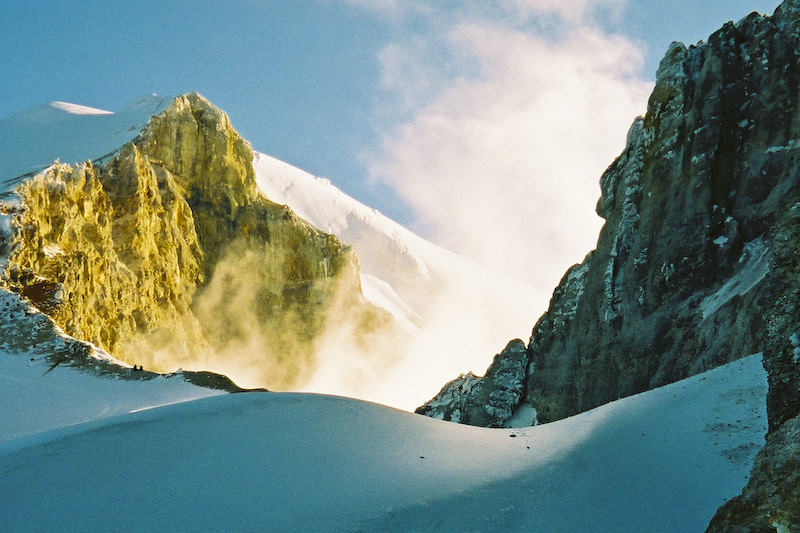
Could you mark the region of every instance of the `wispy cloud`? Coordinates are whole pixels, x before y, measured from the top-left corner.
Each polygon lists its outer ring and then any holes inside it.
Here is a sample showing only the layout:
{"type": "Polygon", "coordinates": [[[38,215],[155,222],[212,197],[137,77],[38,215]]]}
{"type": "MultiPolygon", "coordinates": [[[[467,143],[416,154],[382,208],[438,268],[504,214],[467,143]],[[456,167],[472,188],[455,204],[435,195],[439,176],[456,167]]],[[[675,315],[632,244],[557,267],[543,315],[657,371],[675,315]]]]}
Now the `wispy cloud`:
{"type": "Polygon", "coordinates": [[[437,0],[319,0],[323,1],[337,1],[351,7],[382,16],[397,19],[408,16],[423,15],[433,17],[439,17],[452,20],[468,18],[492,19],[514,17],[515,23],[524,23],[533,18],[554,16],[559,19],[549,19],[548,22],[591,23],[600,15],[606,16],[619,14],[626,4],[628,0],[571,0],[567,2],[560,0],[503,0],[488,2],[484,0],[460,0],[456,2],[444,2],[437,0]]]}
{"type": "Polygon", "coordinates": [[[526,281],[552,289],[565,269],[593,248],[601,222],[594,213],[600,175],[624,146],[625,134],[634,117],[643,112],[651,85],[637,76],[643,60],[640,51],[627,39],[606,33],[593,21],[599,10],[622,9],[621,0],[562,2],[551,0],[513,0],[493,10],[474,4],[446,14],[441,11],[430,17],[429,26],[406,33],[387,45],[380,56],[387,109],[399,110],[396,122],[383,130],[380,149],[369,156],[370,176],[391,186],[414,210],[417,230],[446,247],[526,281]],[[557,23],[546,30],[530,28],[526,21],[539,15],[557,16],[557,23]]]}
{"type": "Polygon", "coordinates": [[[562,274],[594,247],[601,221],[594,213],[601,173],[623,149],[626,133],[635,116],[643,112],[651,85],[638,77],[643,55],[630,41],[603,30],[601,22],[624,5],[621,0],[578,1],[534,0],[423,2],[338,0],[386,19],[395,25],[378,57],[383,95],[376,100],[375,119],[380,134],[377,149],[365,155],[371,178],[388,186],[412,208],[416,233],[494,269],[490,274],[450,271],[443,273],[446,290],[426,297],[420,336],[396,351],[400,360],[379,369],[343,339],[323,344],[337,352],[326,354],[310,385],[311,390],[344,393],[407,407],[431,397],[445,381],[469,370],[481,373],[509,338],[527,336],[562,274]],[[495,272],[508,273],[525,284],[510,283],[495,272]]]}
{"type": "Polygon", "coordinates": [[[616,14],[624,7],[626,0],[571,0],[567,2],[560,0],[512,0],[501,3],[505,8],[514,10],[519,16],[526,17],[539,16],[543,14],[555,14],[563,20],[573,23],[585,21],[596,15],[600,11],[616,14]]]}

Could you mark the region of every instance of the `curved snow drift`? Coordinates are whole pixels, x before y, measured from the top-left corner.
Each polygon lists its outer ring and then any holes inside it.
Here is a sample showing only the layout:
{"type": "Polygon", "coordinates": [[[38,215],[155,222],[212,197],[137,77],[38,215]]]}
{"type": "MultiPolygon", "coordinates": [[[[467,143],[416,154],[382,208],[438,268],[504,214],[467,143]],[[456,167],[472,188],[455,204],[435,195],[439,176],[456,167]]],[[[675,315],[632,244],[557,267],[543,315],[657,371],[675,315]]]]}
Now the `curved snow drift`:
{"type": "MultiPolygon", "coordinates": [[[[13,440],[0,447],[0,522],[12,530],[54,530],[119,529],[141,531],[168,528],[214,530],[261,529],[303,531],[381,530],[702,531],[718,506],[740,492],[764,435],[766,376],[758,354],[687,380],[613,403],[559,422],[520,430],[492,430],[447,423],[356,400],[318,395],[251,393],[219,396],[121,415],[67,429],[13,440]]],[[[44,393],[45,379],[32,379],[27,394],[28,409],[58,409],[60,403],[44,393]]]]}

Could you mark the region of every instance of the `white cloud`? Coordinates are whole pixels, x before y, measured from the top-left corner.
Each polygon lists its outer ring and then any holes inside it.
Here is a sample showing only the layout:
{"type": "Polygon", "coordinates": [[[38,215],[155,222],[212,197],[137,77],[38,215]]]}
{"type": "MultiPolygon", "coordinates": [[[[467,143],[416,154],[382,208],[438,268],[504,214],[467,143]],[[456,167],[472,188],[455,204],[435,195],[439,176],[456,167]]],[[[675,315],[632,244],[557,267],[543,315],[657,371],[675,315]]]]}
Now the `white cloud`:
{"type": "MultiPolygon", "coordinates": [[[[628,40],[605,33],[593,21],[622,5],[621,0],[559,2],[548,0],[508,0],[496,2],[465,0],[449,10],[441,6],[455,3],[413,3],[429,11],[410,13],[407,2],[384,2],[378,15],[396,25],[378,58],[382,68],[381,85],[386,94],[374,112],[380,138],[378,149],[366,156],[371,178],[390,186],[413,210],[416,232],[462,255],[509,274],[528,285],[514,284],[512,289],[497,289],[498,276],[489,273],[492,281],[447,271],[449,288],[441,294],[426,295],[427,312],[420,337],[404,348],[395,347],[400,360],[394,367],[378,369],[367,357],[360,358],[344,341],[325,343],[338,353],[325,355],[330,364],[318,371],[311,386],[317,391],[341,391],[344,382],[348,393],[405,407],[420,403],[462,371],[482,372],[509,338],[526,338],[537,317],[546,309],[551,292],[568,267],[582,259],[595,245],[601,221],[594,213],[601,174],[624,147],[626,133],[635,116],[643,112],[651,85],[638,77],[643,55],[628,40]]],[[[379,4],[357,0],[339,0],[374,11],[379,4]]]]}
{"type": "MultiPolygon", "coordinates": [[[[606,34],[584,22],[572,25],[554,41],[497,19],[461,19],[442,30],[441,19],[437,24],[440,33],[391,44],[381,56],[384,72],[384,86],[401,99],[403,108],[411,110],[404,121],[384,132],[381,151],[371,156],[371,176],[390,185],[414,209],[418,227],[431,239],[459,253],[501,269],[525,281],[552,289],[568,266],[581,260],[594,246],[601,221],[594,214],[601,173],[623,149],[626,132],[634,117],[643,112],[651,85],[637,78],[643,55],[626,39],[606,34]]],[[[513,3],[517,9],[555,9],[561,17],[586,15],[590,2],[578,2],[574,15],[549,0],[519,0],[513,3]]]]}
{"type": "Polygon", "coordinates": [[[568,1],[560,0],[510,0],[508,6],[516,12],[519,16],[528,17],[544,14],[556,14],[565,21],[574,22],[584,21],[599,10],[606,10],[617,14],[624,6],[627,0],[572,0],[568,1]]]}
{"type": "MultiPolygon", "coordinates": [[[[381,51],[378,58],[382,67],[381,84],[383,88],[393,92],[394,96],[394,105],[405,111],[413,110],[420,101],[424,101],[427,94],[436,89],[432,80],[435,75],[428,66],[419,64],[419,57],[428,53],[427,44],[423,39],[411,39],[402,45],[396,44],[389,44],[381,51]]],[[[399,111],[395,107],[395,112],[399,111]]]]}

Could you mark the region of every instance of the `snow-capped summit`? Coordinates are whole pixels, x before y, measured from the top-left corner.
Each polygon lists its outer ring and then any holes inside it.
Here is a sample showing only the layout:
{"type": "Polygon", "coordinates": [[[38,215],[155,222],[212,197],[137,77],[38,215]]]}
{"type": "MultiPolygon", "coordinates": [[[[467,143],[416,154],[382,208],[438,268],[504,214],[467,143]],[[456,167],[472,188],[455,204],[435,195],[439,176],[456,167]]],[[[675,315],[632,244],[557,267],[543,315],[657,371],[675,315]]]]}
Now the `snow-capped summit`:
{"type": "Polygon", "coordinates": [[[48,106],[65,111],[72,114],[83,115],[102,115],[113,114],[113,112],[109,111],[67,102],[53,101],[48,106]]]}
{"type": "Polygon", "coordinates": [[[100,158],[114,151],[137,136],[152,116],[163,110],[174,98],[147,95],[136,99],[115,113],[78,104],[57,101],[35,107],[0,120],[0,192],[16,186],[23,176],[40,171],[57,160],[66,163],[81,162],[100,158]]]}
{"type": "MultiPolygon", "coordinates": [[[[76,228],[49,234],[49,213],[28,211],[32,224],[43,228],[41,239],[31,240],[30,260],[23,267],[35,270],[53,294],[64,291],[61,278],[75,267],[90,273],[102,267],[80,268],[88,254],[70,235],[106,234],[103,224],[113,220],[115,239],[102,245],[101,261],[115,261],[131,252],[111,249],[123,245],[130,228],[114,214],[135,208],[138,217],[162,219],[156,226],[176,227],[160,238],[160,250],[145,250],[150,237],[137,241],[135,254],[161,265],[156,270],[181,271],[174,279],[138,281],[139,287],[168,285],[158,290],[174,295],[164,300],[167,307],[179,301],[167,314],[177,321],[166,330],[179,331],[181,360],[175,367],[202,369],[185,362],[185,346],[207,349],[202,339],[195,342],[197,328],[177,319],[180,309],[191,305],[190,315],[199,311],[193,295],[195,263],[204,264],[208,280],[202,293],[210,299],[213,274],[229,239],[220,240],[219,230],[211,229],[219,216],[249,216],[244,212],[232,213],[222,205],[252,204],[256,183],[267,200],[287,207],[302,219],[353,248],[360,268],[360,290],[365,298],[394,317],[400,339],[373,333],[380,345],[356,340],[350,329],[333,327],[332,318],[325,319],[325,337],[315,342],[313,364],[298,365],[313,374],[303,390],[352,396],[412,409],[431,396],[450,375],[484,368],[505,338],[523,336],[536,316],[533,288],[489,270],[434,245],[340,191],[328,180],[318,178],[250,148],[237,136],[226,115],[197,94],[165,99],[152,95],[136,99],[115,113],[64,102],[49,103],[0,121],[0,192],[8,192],[46,167],[52,184],[36,188],[44,203],[72,210],[73,192],[60,199],[50,196],[67,185],[89,210],[68,216],[76,228]],[[198,132],[190,108],[212,121],[239,143],[236,167],[219,175],[209,161],[181,161],[184,153],[169,144],[191,142],[198,132]],[[182,204],[170,200],[176,193],[163,171],[175,179],[198,181],[193,185],[182,184],[179,190],[208,190],[207,199],[187,198],[195,223],[179,229],[184,214],[170,214],[182,204]],[[122,171],[104,167],[113,158],[121,159],[142,194],[154,188],[162,189],[156,197],[128,203],[132,190],[116,191],[115,176],[122,171]],[[191,238],[185,242],[171,238],[193,230],[210,231],[198,241],[208,249],[198,254],[191,238]],[[50,167],[57,158],[63,163],[94,161],[97,169],[50,167]],[[254,190],[229,201],[220,198],[242,186],[254,190]],[[115,204],[107,217],[92,214],[105,205],[102,197],[115,204]],[[144,139],[156,119],[164,137],[144,139]],[[201,211],[223,202],[204,223],[201,211]],[[41,252],[48,266],[46,273],[34,257],[41,252]],[[239,177],[222,187],[213,181],[232,176],[239,177]],[[126,156],[119,153],[129,143],[139,146],[126,156]],[[143,165],[159,167],[138,175],[143,165]],[[134,162],[138,152],[144,156],[141,164],[134,162]],[[92,193],[76,181],[85,180],[92,193]]],[[[317,248],[322,238],[301,230],[311,240],[304,244],[290,239],[299,252],[274,250],[275,266],[289,276],[318,274],[325,278],[335,254],[317,248]],[[302,258],[303,266],[289,264],[302,258]]],[[[228,289],[251,303],[243,304],[214,300],[215,311],[203,314],[205,321],[219,321],[219,306],[254,308],[263,314],[276,304],[263,305],[264,299],[292,290],[281,282],[259,297],[260,306],[249,301],[255,291],[243,289],[246,277],[241,270],[228,289]]],[[[204,368],[228,374],[245,387],[278,387],[249,377],[263,373],[263,362],[254,360],[204,368]]],[[[69,317],[62,309],[62,321],[87,329],[90,339],[110,350],[124,337],[95,326],[96,318],[69,317]]],[[[124,321],[115,325],[131,332],[165,330],[158,313],[132,314],[133,306],[123,313],[140,325],[129,328],[124,321]]],[[[90,275],[72,288],[86,294],[66,301],[81,302],[86,313],[99,313],[90,285],[97,281],[90,275]]],[[[258,225],[278,223],[283,214],[275,222],[242,220],[224,227],[255,231],[258,225]]],[[[235,354],[266,352],[261,342],[234,349],[235,354]]],[[[172,370],[161,356],[145,359],[162,371],[172,370]]],[[[5,222],[15,218],[6,194],[5,222]]],[[[111,271],[125,287],[125,269],[111,271]]],[[[153,277],[136,263],[136,276],[153,277]]],[[[164,339],[155,344],[161,354],[167,352],[164,339]]],[[[309,278],[304,286],[316,291],[320,287],[309,278]]],[[[144,347],[129,345],[132,354],[144,347]]],[[[133,303],[127,296],[113,301],[133,303]]],[[[289,235],[272,228],[272,235],[289,235]]],[[[28,282],[17,281],[19,291],[28,282]]],[[[248,336],[240,331],[232,339],[248,336]]],[[[185,154],[195,153],[188,145],[185,154]]]]}

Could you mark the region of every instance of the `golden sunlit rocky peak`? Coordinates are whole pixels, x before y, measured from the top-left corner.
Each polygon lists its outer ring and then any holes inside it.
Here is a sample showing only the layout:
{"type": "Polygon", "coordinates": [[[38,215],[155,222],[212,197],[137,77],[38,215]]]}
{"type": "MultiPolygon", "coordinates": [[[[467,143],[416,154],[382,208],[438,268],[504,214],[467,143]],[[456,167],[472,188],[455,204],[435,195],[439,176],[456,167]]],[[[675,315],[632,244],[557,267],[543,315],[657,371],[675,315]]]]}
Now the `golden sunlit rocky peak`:
{"type": "Polygon", "coordinates": [[[211,370],[227,374],[248,385],[281,389],[301,387],[315,367],[315,345],[326,330],[333,309],[339,314],[345,304],[356,335],[369,336],[375,327],[386,329],[391,321],[383,311],[365,302],[361,296],[357,261],[350,247],[296,217],[288,208],[269,201],[257,190],[251,146],[234,130],[226,114],[195,92],[180,96],[150,120],[139,136],[104,160],[74,165],[56,164],[15,189],[23,206],[12,219],[13,240],[1,284],[23,295],[53,318],[68,334],[96,344],[122,360],[157,372],[171,372],[178,368],[211,370]]]}

